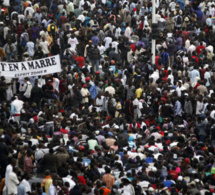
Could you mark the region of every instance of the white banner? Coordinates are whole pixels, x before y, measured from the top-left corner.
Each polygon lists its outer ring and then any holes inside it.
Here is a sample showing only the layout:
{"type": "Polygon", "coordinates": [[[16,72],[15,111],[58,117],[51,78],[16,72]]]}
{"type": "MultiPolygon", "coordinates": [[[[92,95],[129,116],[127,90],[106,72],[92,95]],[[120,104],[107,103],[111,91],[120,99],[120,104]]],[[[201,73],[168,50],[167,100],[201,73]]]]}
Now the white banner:
{"type": "Polygon", "coordinates": [[[14,78],[27,77],[45,75],[60,72],[62,71],[61,68],[60,58],[59,55],[55,55],[57,56],[53,56],[36,60],[20,62],[0,62],[0,70],[1,76],[9,77],[10,78],[14,78]]]}

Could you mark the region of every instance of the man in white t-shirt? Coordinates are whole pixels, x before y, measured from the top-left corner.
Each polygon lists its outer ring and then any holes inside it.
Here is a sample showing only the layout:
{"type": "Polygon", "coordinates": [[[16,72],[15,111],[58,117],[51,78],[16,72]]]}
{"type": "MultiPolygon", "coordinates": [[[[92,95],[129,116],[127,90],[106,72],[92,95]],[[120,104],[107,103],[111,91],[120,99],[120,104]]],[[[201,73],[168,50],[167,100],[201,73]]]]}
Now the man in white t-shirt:
{"type": "Polygon", "coordinates": [[[39,46],[40,46],[45,57],[48,57],[49,51],[49,45],[48,40],[47,42],[43,36],[42,38],[42,42],[40,42],[39,46]]]}
{"type": "Polygon", "coordinates": [[[72,33],[70,38],[68,40],[68,44],[69,44],[71,48],[75,50],[78,43],[78,41],[76,37],[75,37],[73,33],[72,33]]]}
{"type": "Polygon", "coordinates": [[[27,194],[31,193],[31,186],[29,182],[30,178],[31,178],[29,173],[26,173],[24,176],[23,181],[22,179],[21,185],[22,183],[24,187],[25,185],[25,190],[26,194],[24,195],[29,195],[27,194]]]}
{"type": "Polygon", "coordinates": [[[33,57],[34,55],[35,49],[34,51],[35,45],[34,43],[31,39],[27,42],[26,47],[27,51],[30,57],[33,57]]]}
{"type": "Polygon", "coordinates": [[[110,43],[112,43],[112,38],[110,36],[106,36],[108,37],[105,37],[104,41],[105,43],[105,47],[106,49],[109,48],[110,43]]]}

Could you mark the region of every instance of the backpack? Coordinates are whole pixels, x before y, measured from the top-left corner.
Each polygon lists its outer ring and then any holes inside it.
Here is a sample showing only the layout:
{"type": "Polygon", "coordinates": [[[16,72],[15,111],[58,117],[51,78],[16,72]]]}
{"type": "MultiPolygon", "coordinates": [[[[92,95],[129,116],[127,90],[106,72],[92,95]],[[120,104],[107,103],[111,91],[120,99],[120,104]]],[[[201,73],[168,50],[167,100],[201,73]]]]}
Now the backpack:
{"type": "Polygon", "coordinates": [[[177,25],[181,25],[182,24],[182,20],[181,16],[178,16],[176,21],[177,25]]]}

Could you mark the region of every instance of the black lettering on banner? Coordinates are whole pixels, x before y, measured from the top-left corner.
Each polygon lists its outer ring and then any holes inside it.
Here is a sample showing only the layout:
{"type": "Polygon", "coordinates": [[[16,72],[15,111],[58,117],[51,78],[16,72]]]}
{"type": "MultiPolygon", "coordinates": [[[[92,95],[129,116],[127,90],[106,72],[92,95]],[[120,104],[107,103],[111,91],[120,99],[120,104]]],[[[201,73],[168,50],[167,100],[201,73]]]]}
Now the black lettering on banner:
{"type": "Polygon", "coordinates": [[[50,63],[50,59],[45,59],[47,66],[52,66],[51,61],[50,63]]]}
{"type": "Polygon", "coordinates": [[[46,67],[44,60],[40,60],[41,68],[46,67]]]}
{"type": "Polygon", "coordinates": [[[13,64],[8,64],[9,66],[9,71],[13,71],[13,64]]]}
{"type": "Polygon", "coordinates": [[[27,62],[28,64],[29,70],[34,69],[34,65],[33,62],[27,62]]]}
{"type": "Polygon", "coordinates": [[[24,64],[23,62],[22,65],[21,70],[27,70],[27,69],[24,64]]]}
{"type": "Polygon", "coordinates": [[[2,69],[2,71],[5,71],[5,68],[6,64],[5,63],[1,63],[2,69]]]}
{"type": "Polygon", "coordinates": [[[52,65],[56,65],[55,57],[52,57],[51,59],[52,65]]]}
{"type": "Polygon", "coordinates": [[[35,62],[36,66],[35,64],[35,69],[42,68],[38,65],[40,64],[36,61],[35,62]]]}
{"type": "Polygon", "coordinates": [[[18,63],[14,64],[13,63],[14,69],[14,71],[19,70],[18,65],[18,63]]]}

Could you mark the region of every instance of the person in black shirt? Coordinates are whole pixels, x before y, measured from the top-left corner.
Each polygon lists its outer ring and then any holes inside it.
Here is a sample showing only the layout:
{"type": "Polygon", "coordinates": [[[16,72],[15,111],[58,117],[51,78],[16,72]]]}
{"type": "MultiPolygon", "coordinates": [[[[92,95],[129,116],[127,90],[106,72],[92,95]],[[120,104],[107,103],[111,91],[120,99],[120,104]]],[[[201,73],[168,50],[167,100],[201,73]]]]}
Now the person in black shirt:
{"type": "Polygon", "coordinates": [[[54,40],[54,42],[51,48],[51,55],[56,55],[60,54],[60,47],[57,42],[57,40],[54,40]]]}

